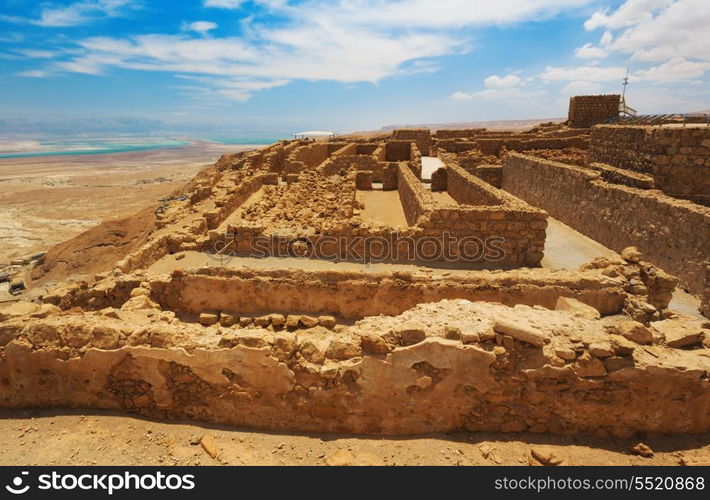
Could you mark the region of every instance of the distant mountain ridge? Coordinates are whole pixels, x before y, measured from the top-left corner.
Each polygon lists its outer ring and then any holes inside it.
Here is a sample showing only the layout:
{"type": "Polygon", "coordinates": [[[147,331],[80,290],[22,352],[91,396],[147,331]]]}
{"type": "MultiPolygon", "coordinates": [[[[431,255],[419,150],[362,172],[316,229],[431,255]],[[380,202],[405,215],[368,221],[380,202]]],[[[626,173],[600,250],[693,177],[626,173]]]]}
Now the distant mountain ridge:
{"type": "Polygon", "coordinates": [[[432,130],[447,129],[470,128],[505,129],[509,130],[514,129],[526,129],[531,128],[541,123],[554,122],[564,122],[566,118],[555,117],[557,118],[546,118],[518,120],[473,121],[469,122],[442,123],[395,125],[389,125],[382,127],[381,131],[388,131],[400,128],[428,128],[432,130]]]}

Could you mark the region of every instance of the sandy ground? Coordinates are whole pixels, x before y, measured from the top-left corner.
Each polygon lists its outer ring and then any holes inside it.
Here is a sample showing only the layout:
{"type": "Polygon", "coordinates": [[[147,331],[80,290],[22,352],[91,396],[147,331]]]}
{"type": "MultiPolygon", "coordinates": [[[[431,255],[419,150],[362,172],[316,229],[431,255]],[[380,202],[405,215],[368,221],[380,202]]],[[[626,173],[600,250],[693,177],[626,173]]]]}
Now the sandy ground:
{"type": "Polygon", "coordinates": [[[581,436],[546,436],[531,434],[506,434],[468,433],[440,434],[410,437],[378,437],[319,434],[286,434],[192,423],[157,422],[123,415],[103,412],[87,414],[71,411],[25,411],[21,412],[0,412],[0,445],[3,449],[0,465],[329,465],[341,461],[378,465],[529,465],[531,448],[551,449],[567,465],[679,465],[683,462],[699,463],[710,461],[710,435],[663,437],[648,437],[641,440],[655,451],[654,456],[646,459],[629,451],[640,439],[603,439],[581,436]]]}
{"type": "Polygon", "coordinates": [[[55,244],[64,241],[105,220],[124,217],[135,213],[180,187],[204,166],[213,164],[221,154],[259,147],[224,145],[197,141],[191,146],[148,151],[95,155],[57,156],[0,159],[0,264],[18,257],[25,257],[46,250],[55,244]]]}
{"type": "Polygon", "coordinates": [[[393,227],[401,226],[403,228],[408,226],[403,208],[400,200],[398,191],[392,191],[372,190],[362,191],[358,190],[356,195],[357,199],[364,207],[361,213],[362,218],[366,221],[375,222],[393,227]]]}

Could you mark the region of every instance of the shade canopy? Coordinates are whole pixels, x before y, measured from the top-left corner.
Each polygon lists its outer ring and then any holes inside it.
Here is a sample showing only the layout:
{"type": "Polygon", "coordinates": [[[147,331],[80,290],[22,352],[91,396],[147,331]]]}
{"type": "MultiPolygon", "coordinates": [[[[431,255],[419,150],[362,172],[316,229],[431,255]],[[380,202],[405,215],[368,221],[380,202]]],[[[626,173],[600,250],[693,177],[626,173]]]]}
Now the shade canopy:
{"type": "Polygon", "coordinates": [[[335,133],[330,131],[321,131],[316,130],[312,131],[305,131],[292,134],[296,137],[326,137],[335,135],[335,133]]]}

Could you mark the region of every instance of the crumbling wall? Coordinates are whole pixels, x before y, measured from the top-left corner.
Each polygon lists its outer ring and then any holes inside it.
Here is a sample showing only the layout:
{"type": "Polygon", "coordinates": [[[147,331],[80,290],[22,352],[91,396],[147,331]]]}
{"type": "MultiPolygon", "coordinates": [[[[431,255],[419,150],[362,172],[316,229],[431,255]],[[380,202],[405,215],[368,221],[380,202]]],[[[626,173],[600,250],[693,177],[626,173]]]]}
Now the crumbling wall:
{"type": "Polygon", "coordinates": [[[403,140],[391,140],[386,143],[384,161],[391,162],[407,162],[413,160],[412,155],[412,142],[403,140]]]}
{"type": "Polygon", "coordinates": [[[413,141],[417,144],[417,148],[423,156],[429,156],[430,154],[431,135],[429,129],[398,129],[393,132],[393,139],[398,140],[404,140],[413,141]]]}
{"type": "Polygon", "coordinates": [[[228,328],[185,324],[176,333],[169,311],[151,310],[162,319],[137,327],[120,319],[123,311],[28,318],[5,321],[0,332],[0,407],[4,409],[45,408],[76,408],[122,410],[157,419],[195,419],[214,423],[255,427],[275,431],[308,431],[386,435],[460,431],[560,433],[582,433],[629,438],[637,433],[704,433],[710,431],[710,390],[707,361],[696,351],[661,345],[640,345],[606,329],[604,321],[568,311],[455,300],[420,306],[397,317],[373,317],[333,332],[323,327],[301,328],[270,327],[228,328]]]}
{"type": "Polygon", "coordinates": [[[285,162],[285,170],[289,173],[297,173],[304,170],[316,168],[324,162],[333,154],[340,149],[348,146],[348,143],[338,142],[316,142],[296,148],[293,152],[289,154],[285,162]]]}
{"type": "Polygon", "coordinates": [[[412,225],[416,225],[421,217],[425,216],[430,213],[433,208],[433,199],[430,193],[415,176],[411,171],[411,169],[398,167],[398,188],[399,196],[408,224],[412,225]]]}
{"type": "Polygon", "coordinates": [[[571,137],[534,137],[529,138],[518,136],[502,137],[478,138],[471,140],[451,139],[437,140],[437,149],[448,152],[459,153],[474,150],[480,150],[482,154],[499,156],[504,150],[523,152],[528,150],[576,148],[586,150],[589,145],[589,137],[583,134],[571,137]]]}
{"type": "Polygon", "coordinates": [[[590,161],[606,163],[612,166],[652,176],[655,186],[670,196],[687,199],[705,205],[710,205],[710,127],[602,125],[593,127],[589,152],[590,161]]]}
{"type": "Polygon", "coordinates": [[[575,128],[588,128],[598,124],[603,123],[612,118],[619,116],[619,109],[621,96],[616,94],[610,95],[593,95],[575,96],[570,98],[568,114],[568,126],[575,128]]]}
{"type": "Polygon", "coordinates": [[[606,182],[601,178],[601,174],[584,168],[567,165],[515,153],[509,155],[503,169],[503,189],[534,205],[544,209],[557,219],[617,252],[629,246],[636,246],[652,263],[682,279],[693,293],[701,293],[710,244],[710,208],[669,197],[652,190],[644,190],[606,182]]]}
{"type": "Polygon", "coordinates": [[[479,179],[467,172],[459,166],[452,162],[446,164],[447,170],[447,191],[458,203],[470,205],[501,205],[504,203],[498,195],[479,179]]]}
{"type": "Polygon", "coordinates": [[[503,268],[538,265],[542,261],[547,223],[547,213],[529,205],[471,175],[455,163],[453,158],[445,156],[447,190],[452,197],[461,204],[456,206],[442,206],[434,201],[430,192],[405,168],[400,168],[399,187],[403,209],[410,225],[417,225],[422,231],[416,237],[425,240],[442,239],[444,234],[448,237],[456,238],[455,242],[447,244],[440,242],[441,256],[438,260],[451,260],[450,265],[462,264],[462,256],[492,266],[503,268]],[[475,249],[482,252],[477,258],[472,257],[471,238],[482,244],[475,249]]]}

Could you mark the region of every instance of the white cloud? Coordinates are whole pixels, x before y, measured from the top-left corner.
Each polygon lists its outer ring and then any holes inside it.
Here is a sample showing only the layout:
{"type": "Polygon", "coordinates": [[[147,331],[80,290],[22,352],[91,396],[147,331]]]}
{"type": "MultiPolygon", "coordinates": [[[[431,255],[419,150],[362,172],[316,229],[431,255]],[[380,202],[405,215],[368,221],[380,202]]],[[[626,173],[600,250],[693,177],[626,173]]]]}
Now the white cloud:
{"type": "Polygon", "coordinates": [[[675,0],[627,0],[624,4],[618,8],[615,12],[608,14],[608,10],[596,12],[584,25],[586,30],[593,30],[597,28],[602,27],[617,29],[634,25],[649,20],[652,16],[652,12],[656,10],[665,8],[675,0]]]}
{"type": "Polygon", "coordinates": [[[518,76],[511,74],[501,78],[496,75],[488,76],[484,81],[484,85],[488,88],[498,89],[503,88],[507,88],[514,87],[520,84],[521,80],[518,76]]]}
{"type": "Polygon", "coordinates": [[[186,23],[183,26],[183,31],[193,31],[202,35],[207,35],[209,31],[216,29],[219,26],[215,23],[207,21],[194,21],[196,22],[186,23]]]}
{"type": "Polygon", "coordinates": [[[52,4],[44,5],[41,11],[39,18],[29,20],[30,23],[45,27],[62,27],[73,26],[83,24],[102,17],[115,17],[121,15],[122,9],[127,8],[134,7],[134,0],[82,0],[65,6],[55,7],[52,4]]]}
{"type": "Polygon", "coordinates": [[[585,59],[602,59],[608,56],[608,52],[600,47],[593,46],[590,42],[580,47],[575,50],[575,55],[580,58],[585,59]]]}
{"type": "Polygon", "coordinates": [[[638,80],[643,80],[665,82],[672,82],[677,81],[690,80],[702,77],[706,71],[710,71],[710,62],[697,62],[689,61],[681,57],[678,57],[658,66],[652,67],[646,70],[639,70],[633,74],[634,78],[638,80]]]}
{"type": "MultiPolygon", "coordinates": [[[[521,3],[517,0],[499,0],[493,3],[486,2],[471,8],[470,0],[323,0],[305,0],[298,3],[286,0],[253,0],[268,9],[269,13],[280,18],[280,22],[264,24],[258,17],[242,20],[244,34],[240,37],[203,37],[214,27],[205,20],[190,24],[185,28],[203,36],[198,37],[187,34],[148,34],[122,38],[98,37],[81,40],[67,50],[74,54],[71,59],[55,62],[51,69],[94,74],[104,73],[113,68],[169,72],[179,75],[213,78],[208,86],[204,80],[195,81],[236,100],[242,100],[251,93],[295,80],[327,80],[345,83],[376,82],[391,76],[437,71],[437,66],[431,59],[439,56],[464,53],[471,49],[469,36],[456,28],[511,23],[553,16],[560,11],[585,5],[594,0],[532,0],[521,3]],[[223,84],[217,85],[214,79],[223,79],[223,84]]],[[[493,89],[519,85],[519,76],[509,75],[501,78],[493,76],[487,84],[493,89]]],[[[204,0],[205,7],[236,8],[243,2],[224,0],[204,0]]],[[[127,4],[127,0],[88,0],[78,4],[110,2],[127,4]]]]}
{"type": "Polygon", "coordinates": [[[17,73],[16,72],[16,76],[24,77],[37,78],[43,78],[47,76],[48,76],[48,72],[41,70],[26,70],[28,71],[24,71],[17,73]]]}
{"type": "Polygon", "coordinates": [[[459,101],[469,100],[473,98],[473,94],[461,92],[462,91],[457,91],[450,96],[451,99],[459,101]]]}
{"type": "Polygon", "coordinates": [[[494,100],[499,100],[521,104],[530,102],[547,96],[547,91],[540,89],[526,89],[515,87],[507,88],[490,88],[482,91],[467,93],[459,91],[452,94],[449,99],[461,101],[477,99],[494,100]]]}
{"type": "Polygon", "coordinates": [[[561,93],[563,94],[567,94],[572,96],[577,95],[589,95],[598,94],[602,91],[602,87],[599,83],[586,81],[571,81],[562,88],[561,93]]]}
{"type": "Polygon", "coordinates": [[[228,9],[234,9],[239,7],[243,4],[245,0],[204,0],[203,5],[206,7],[210,7],[228,9]]]}
{"type": "Polygon", "coordinates": [[[614,51],[631,54],[633,59],[641,61],[664,62],[677,57],[692,58],[710,61],[710,28],[710,0],[627,0],[624,4],[611,14],[597,13],[584,24],[588,30],[602,27],[612,30],[620,30],[613,40],[609,37],[608,48],[614,51]]]}
{"type": "Polygon", "coordinates": [[[626,72],[626,68],[618,67],[603,67],[586,65],[577,67],[549,67],[539,76],[544,80],[561,80],[576,81],[601,82],[618,80],[620,83],[626,72]]]}
{"type": "Polygon", "coordinates": [[[613,40],[613,36],[611,32],[607,30],[603,34],[600,40],[600,44],[604,47],[608,47],[612,42],[613,40]]]}

